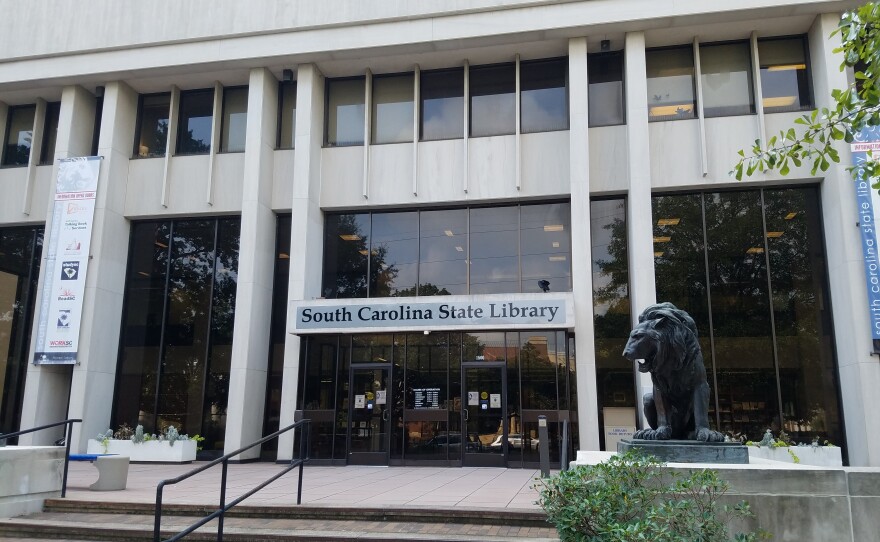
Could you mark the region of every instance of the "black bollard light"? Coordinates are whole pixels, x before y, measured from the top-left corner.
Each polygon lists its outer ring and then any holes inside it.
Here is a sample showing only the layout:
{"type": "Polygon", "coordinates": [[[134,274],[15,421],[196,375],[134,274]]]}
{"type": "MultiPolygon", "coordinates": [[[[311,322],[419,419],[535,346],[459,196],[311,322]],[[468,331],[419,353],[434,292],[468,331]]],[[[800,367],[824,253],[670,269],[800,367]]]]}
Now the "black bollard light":
{"type": "Polygon", "coordinates": [[[540,468],[542,478],[548,478],[550,474],[549,471],[549,441],[546,415],[538,415],[538,428],[539,450],[540,468]]]}

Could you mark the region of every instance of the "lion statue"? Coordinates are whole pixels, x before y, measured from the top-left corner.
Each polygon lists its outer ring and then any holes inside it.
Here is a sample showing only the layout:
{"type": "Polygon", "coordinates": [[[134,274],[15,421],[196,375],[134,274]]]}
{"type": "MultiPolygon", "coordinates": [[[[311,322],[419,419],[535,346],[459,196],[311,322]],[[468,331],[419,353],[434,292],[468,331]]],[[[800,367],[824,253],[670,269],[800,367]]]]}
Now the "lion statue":
{"type": "Polygon", "coordinates": [[[637,362],[639,372],[650,373],[654,392],[645,394],[643,399],[645,416],[651,429],[641,429],[634,434],[635,439],[659,440],[682,439],[710,442],[724,442],[724,435],[709,428],[708,417],[709,391],[704,363],[697,337],[697,330],[693,319],[684,311],[677,308],[671,303],[665,302],[648,306],[639,317],[639,323],[631,332],[623,353],[626,359],[637,362]]]}

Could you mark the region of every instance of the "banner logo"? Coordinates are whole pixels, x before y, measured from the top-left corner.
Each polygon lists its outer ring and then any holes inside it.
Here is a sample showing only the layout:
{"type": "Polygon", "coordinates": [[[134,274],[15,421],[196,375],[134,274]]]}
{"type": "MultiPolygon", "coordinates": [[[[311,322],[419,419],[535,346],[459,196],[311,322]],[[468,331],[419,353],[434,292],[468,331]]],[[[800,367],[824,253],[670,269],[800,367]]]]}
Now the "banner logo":
{"type": "Polygon", "coordinates": [[[62,309],[58,311],[57,326],[58,329],[70,329],[71,309],[62,309]]]}
{"type": "Polygon", "coordinates": [[[57,298],[58,301],[75,301],[76,297],[75,293],[71,289],[62,288],[57,298]]]}
{"type": "Polygon", "coordinates": [[[80,261],[66,261],[62,263],[60,280],[78,280],[80,261]]]}

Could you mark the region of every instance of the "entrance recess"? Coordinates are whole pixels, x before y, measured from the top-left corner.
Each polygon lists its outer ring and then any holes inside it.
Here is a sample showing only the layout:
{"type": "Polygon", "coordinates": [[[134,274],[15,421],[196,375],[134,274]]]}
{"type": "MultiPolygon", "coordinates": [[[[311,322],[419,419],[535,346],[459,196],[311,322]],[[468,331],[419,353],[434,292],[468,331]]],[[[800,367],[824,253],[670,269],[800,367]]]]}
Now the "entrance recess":
{"type": "Polygon", "coordinates": [[[349,428],[348,463],[363,465],[387,465],[389,460],[391,407],[389,394],[391,365],[359,364],[351,368],[350,379],[350,393],[349,402],[351,406],[349,428]]]}
{"type": "Polygon", "coordinates": [[[508,450],[506,363],[502,362],[464,362],[462,366],[462,398],[466,401],[462,408],[462,434],[465,435],[463,465],[470,466],[505,467],[508,450]]]}

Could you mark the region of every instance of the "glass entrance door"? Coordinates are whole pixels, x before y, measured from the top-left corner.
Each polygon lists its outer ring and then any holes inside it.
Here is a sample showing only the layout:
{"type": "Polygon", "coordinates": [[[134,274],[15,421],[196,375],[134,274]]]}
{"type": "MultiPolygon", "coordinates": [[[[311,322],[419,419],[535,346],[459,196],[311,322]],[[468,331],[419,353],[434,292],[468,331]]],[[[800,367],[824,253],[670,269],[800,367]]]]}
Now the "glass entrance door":
{"type": "Polygon", "coordinates": [[[348,463],[364,465],[387,465],[389,460],[391,407],[391,399],[389,395],[391,365],[360,364],[352,367],[350,377],[350,391],[349,404],[351,405],[349,426],[348,463]]]}
{"type": "Polygon", "coordinates": [[[462,429],[464,454],[463,461],[464,466],[482,466],[505,467],[508,449],[506,368],[505,363],[479,362],[475,363],[462,363],[462,398],[466,401],[462,408],[462,429]]]}

